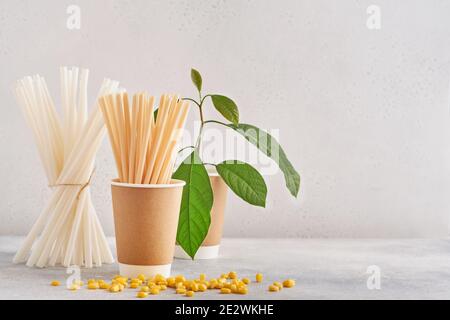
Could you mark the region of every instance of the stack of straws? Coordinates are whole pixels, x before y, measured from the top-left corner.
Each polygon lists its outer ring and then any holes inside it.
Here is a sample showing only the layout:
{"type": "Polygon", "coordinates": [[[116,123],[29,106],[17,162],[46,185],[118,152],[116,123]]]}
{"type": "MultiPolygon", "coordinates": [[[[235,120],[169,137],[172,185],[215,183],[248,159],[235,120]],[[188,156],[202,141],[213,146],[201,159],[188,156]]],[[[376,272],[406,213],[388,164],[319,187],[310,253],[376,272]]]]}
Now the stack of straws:
{"type": "MultiPolygon", "coordinates": [[[[93,174],[95,155],[105,134],[104,124],[97,106],[88,116],[87,107],[87,92],[88,70],[62,67],[60,80],[64,118],[60,120],[44,79],[38,75],[19,80],[15,89],[16,97],[31,128],[38,148],[39,154],[47,176],[49,185],[53,191],[50,201],[37,220],[14,258],[15,263],[27,262],[27,266],[53,266],[58,263],[68,266],[73,264],[88,267],[99,266],[103,263],[112,263],[113,259],[104,234],[92,203],[89,188],[90,181],[93,174]]],[[[99,96],[116,92],[119,83],[105,78],[100,91],[99,96]]]]}
{"type": "Polygon", "coordinates": [[[107,95],[100,98],[99,103],[107,126],[112,147],[118,171],[120,182],[135,184],[166,184],[170,182],[177,153],[176,147],[181,136],[189,109],[189,104],[185,101],[180,100],[177,95],[161,95],[156,120],[154,114],[154,98],[145,93],[134,94],[131,107],[126,91],[115,94],[107,95]]]}

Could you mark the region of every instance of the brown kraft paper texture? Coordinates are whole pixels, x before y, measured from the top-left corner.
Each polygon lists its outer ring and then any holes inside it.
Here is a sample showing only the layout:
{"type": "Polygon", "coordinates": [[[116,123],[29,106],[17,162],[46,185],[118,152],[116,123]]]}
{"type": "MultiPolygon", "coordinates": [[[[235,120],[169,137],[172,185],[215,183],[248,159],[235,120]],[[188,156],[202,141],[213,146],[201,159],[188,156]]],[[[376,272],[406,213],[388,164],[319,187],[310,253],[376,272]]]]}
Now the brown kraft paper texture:
{"type": "MultiPolygon", "coordinates": [[[[179,186],[161,188],[155,187],[149,188],[112,185],[112,197],[118,261],[123,264],[140,265],[160,265],[169,264],[173,262],[174,249],[183,187],[182,183],[179,186]]],[[[171,183],[181,183],[183,181],[173,180],[171,183]]]]}

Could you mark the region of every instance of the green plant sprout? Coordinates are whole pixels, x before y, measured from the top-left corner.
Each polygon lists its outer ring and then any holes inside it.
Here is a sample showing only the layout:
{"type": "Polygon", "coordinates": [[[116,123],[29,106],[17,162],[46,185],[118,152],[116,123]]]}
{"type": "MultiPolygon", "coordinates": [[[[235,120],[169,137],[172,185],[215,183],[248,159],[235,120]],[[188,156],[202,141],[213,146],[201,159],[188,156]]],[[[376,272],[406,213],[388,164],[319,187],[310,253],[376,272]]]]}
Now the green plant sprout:
{"type": "MultiPolygon", "coordinates": [[[[278,142],[266,132],[252,125],[239,122],[239,109],[233,100],[225,96],[217,94],[210,94],[202,95],[202,76],[196,69],[191,69],[191,78],[198,92],[198,100],[191,98],[182,98],[195,104],[198,108],[201,123],[198,136],[195,145],[186,147],[179,151],[190,148],[192,151],[173,174],[173,178],[182,180],[186,182],[183,192],[177,234],[177,242],[193,260],[196,253],[207,235],[211,221],[210,213],[213,205],[213,194],[207,170],[200,156],[200,148],[204,127],[208,124],[218,124],[233,130],[242,135],[246,140],[254,145],[264,154],[276,162],[284,175],[287,188],[294,197],[298,195],[300,184],[300,176],[294,168],[278,142]],[[203,109],[207,100],[211,100],[214,107],[229,123],[205,119],[203,109]]],[[[256,206],[265,207],[267,192],[266,184],[261,174],[250,164],[236,160],[227,160],[217,164],[207,164],[214,166],[223,180],[234,193],[248,203],[256,206]]]]}

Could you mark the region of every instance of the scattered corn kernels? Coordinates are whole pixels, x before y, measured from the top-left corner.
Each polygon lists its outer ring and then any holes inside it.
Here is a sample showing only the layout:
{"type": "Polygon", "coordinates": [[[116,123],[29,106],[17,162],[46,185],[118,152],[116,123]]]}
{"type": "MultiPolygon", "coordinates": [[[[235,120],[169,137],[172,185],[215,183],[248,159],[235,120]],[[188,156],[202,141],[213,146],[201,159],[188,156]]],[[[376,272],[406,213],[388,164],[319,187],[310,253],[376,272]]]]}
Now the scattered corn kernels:
{"type": "Polygon", "coordinates": [[[159,274],[155,275],[154,279],[153,279],[155,283],[162,281],[166,281],[166,279],[163,275],[159,274]]]}
{"type": "Polygon", "coordinates": [[[78,285],[74,284],[71,285],[67,288],[72,291],[75,291],[79,289],[80,287],[78,285]]]}
{"type": "Polygon", "coordinates": [[[146,281],[146,278],[144,274],[140,274],[137,276],[137,280],[138,279],[143,282],[146,281]]]}
{"type": "Polygon", "coordinates": [[[120,288],[118,284],[113,284],[115,285],[111,285],[109,289],[110,292],[115,293],[119,292],[120,290],[120,288]]]}
{"type": "Polygon", "coordinates": [[[231,293],[231,289],[227,288],[221,288],[220,293],[223,294],[229,294],[231,293]]]}
{"type": "Polygon", "coordinates": [[[188,291],[187,291],[185,295],[188,297],[193,297],[194,295],[194,291],[190,291],[192,290],[188,291]]]}
{"type": "Polygon", "coordinates": [[[92,282],[88,283],[88,284],[87,288],[91,290],[99,289],[99,285],[98,282],[92,282]]]}
{"type": "Polygon", "coordinates": [[[149,292],[150,290],[151,289],[147,286],[143,286],[140,288],[140,292],[149,292]]]}
{"type": "Polygon", "coordinates": [[[130,288],[131,288],[135,289],[139,287],[140,284],[137,282],[133,282],[130,284],[130,288]]]}
{"type": "Polygon", "coordinates": [[[289,288],[294,287],[296,283],[295,284],[295,280],[291,279],[286,279],[288,280],[283,281],[283,287],[289,288]]]}
{"type": "Polygon", "coordinates": [[[280,290],[278,286],[274,285],[270,285],[268,289],[270,290],[268,291],[274,292],[278,292],[280,290]]]}
{"type": "Polygon", "coordinates": [[[184,288],[177,288],[176,291],[177,294],[185,294],[186,293],[186,289],[184,288]]]}
{"type": "Polygon", "coordinates": [[[243,278],[242,281],[245,285],[246,283],[246,285],[251,283],[251,280],[248,278],[243,278]]]}
{"type": "Polygon", "coordinates": [[[186,281],[185,277],[181,275],[177,275],[175,278],[175,280],[178,284],[180,282],[184,282],[186,281]]]}
{"type": "Polygon", "coordinates": [[[106,289],[106,290],[110,289],[111,286],[112,285],[105,282],[104,282],[100,284],[99,285],[100,289],[106,289]]]}
{"type": "Polygon", "coordinates": [[[147,292],[141,292],[143,291],[139,292],[136,294],[136,297],[141,298],[145,298],[149,295],[148,294],[147,292]]]}
{"type": "Polygon", "coordinates": [[[237,273],[233,271],[231,271],[230,273],[229,271],[228,278],[231,279],[236,279],[237,277],[237,273]]]}
{"type": "Polygon", "coordinates": [[[73,284],[79,285],[77,286],[82,287],[84,285],[83,281],[79,280],[75,280],[74,279],[73,284]]]}
{"type": "Polygon", "coordinates": [[[174,277],[170,277],[168,278],[167,279],[167,285],[168,287],[172,287],[173,288],[176,284],[175,278],[174,277]]]}
{"type": "Polygon", "coordinates": [[[281,290],[283,288],[283,284],[279,282],[277,282],[277,281],[272,284],[276,286],[281,290]]]}
{"type": "Polygon", "coordinates": [[[206,279],[206,275],[203,273],[199,275],[199,280],[201,281],[205,281],[206,279]]]}
{"type": "Polygon", "coordinates": [[[203,292],[207,290],[208,288],[209,287],[205,284],[202,283],[198,285],[198,291],[203,292]]]}
{"type": "Polygon", "coordinates": [[[50,283],[51,285],[52,286],[60,286],[60,281],[54,280],[50,283]]]}
{"type": "Polygon", "coordinates": [[[153,287],[150,289],[150,293],[153,295],[157,295],[161,292],[160,291],[159,287],[155,287],[157,286],[153,287]]]}
{"type": "Polygon", "coordinates": [[[163,291],[167,289],[167,286],[165,285],[160,285],[160,290],[163,291]]]}
{"type": "Polygon", "coordinates": [[[248,292],[248,288],[244,286],[242,286],[238,288],[238,293],[241,294],[247,294],[248,292]]]}
{"type": "Polygon", "coordinates": [[[261,273],[257,273],[255,277],[256,282],[257,282],[259,283],[263,281],[263,274],[261,273]]]}
{"type": "Polygon", "coordinates": [[[180,282],[176,283],[176,288],[185,288],[184,283],[180,282]]]}
{"type": "Polygon", "coordinates": [[[237,293],[238,292],[238,288],[236,284],[232,284],[230,287],[230,289],[233,293],[237,293]]]}

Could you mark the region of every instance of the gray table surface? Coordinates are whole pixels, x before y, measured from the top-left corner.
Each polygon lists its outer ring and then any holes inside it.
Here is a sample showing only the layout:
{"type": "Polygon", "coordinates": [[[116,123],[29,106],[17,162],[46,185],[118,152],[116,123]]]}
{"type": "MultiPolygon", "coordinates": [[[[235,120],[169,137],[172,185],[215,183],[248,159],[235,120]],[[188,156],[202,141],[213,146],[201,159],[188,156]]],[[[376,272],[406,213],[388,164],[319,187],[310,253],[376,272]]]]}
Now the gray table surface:
{"type": "MultiPolygon", "coordinates": [[[[183,274],[187,277],[197,277],[201,272],[214,277],[229,271],[236,271],[240,277],[249,277],[253,279],[256,272],[262,272],[265,278],[262,284],[251,283],[248,295],[221,295],[216,290],[196,294],[193,299],[450,299],[450,241],[446,239],[406,239],[398,240],[364,239],[224,239],[221,246],[221,255],[219,259],[196,261],[174,259],[172,274],[183,274]],[[296,287],[276,293],[267,292],[267,286],[272,282],[286,279],[291,277],[297,281],[296,287]],[[368,289],[367,284],[368,277],[367,268],[373,265],[377,266],[381,272],[380,289],[368,289]]],[[[54,287],[49,286],[50,281],[56,279],[64,283],[67,276],[65,268],[57,267],[41,269],[12,264],[12,258],[23,238],[17,237],[0,237],[0,299],[135,299],[135,290],[128,289],[118,295],[99,290],[94,291],[83,289],[74,292],[67,290],[64,286],[54,287]]],[[[92,269],[82,269],[81,275],[84,280],[95,277],[109,279],[119,271],[116,263],[92,269]]],[[[151,296],[146,299],[190,299],[176,294],[171,289],[157,296],[151,296]]],[[[109,240],[114,251],[114,239],[109,240]]]]}

